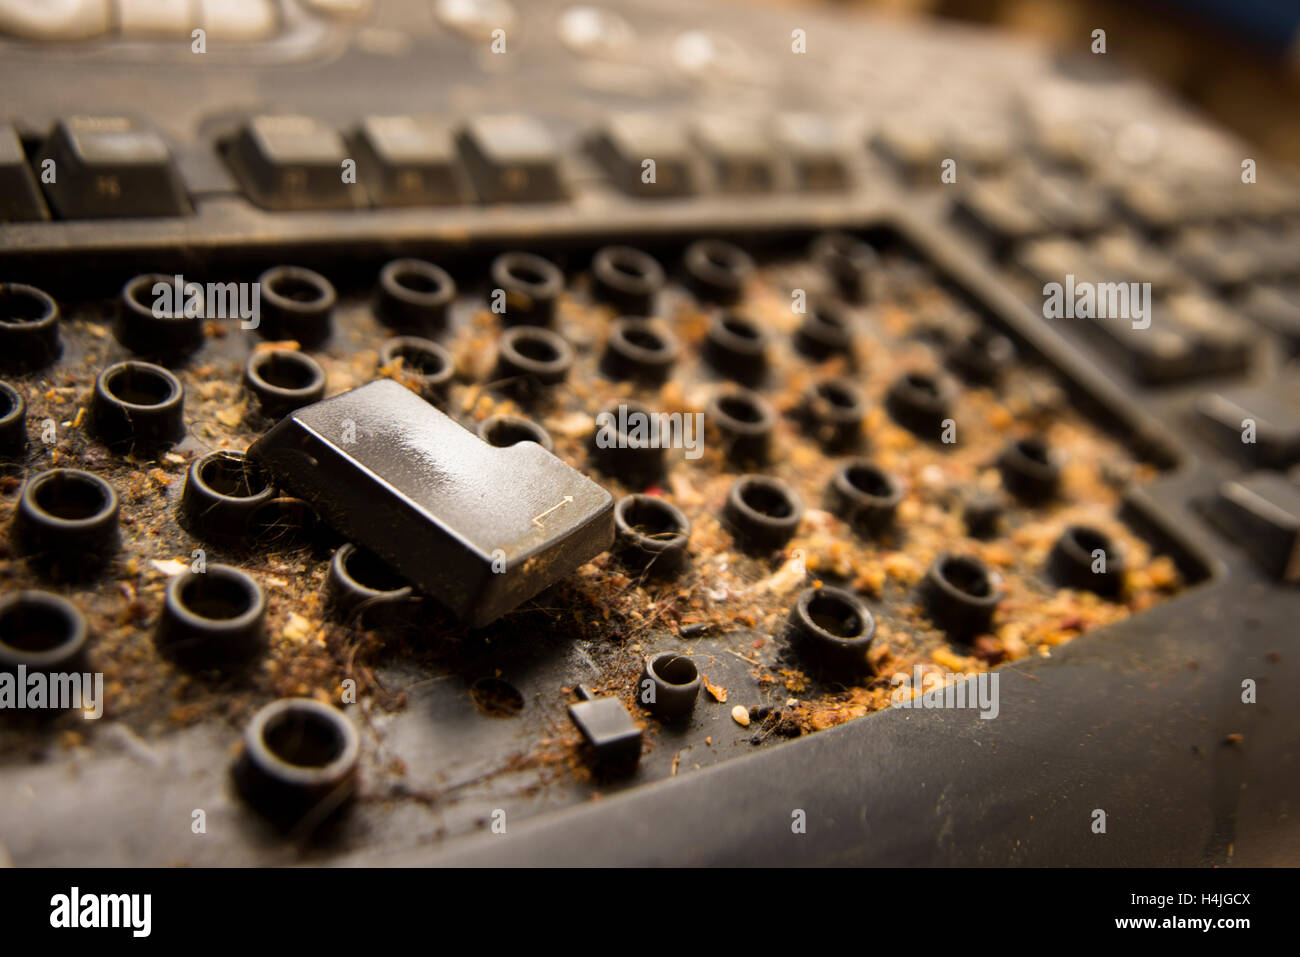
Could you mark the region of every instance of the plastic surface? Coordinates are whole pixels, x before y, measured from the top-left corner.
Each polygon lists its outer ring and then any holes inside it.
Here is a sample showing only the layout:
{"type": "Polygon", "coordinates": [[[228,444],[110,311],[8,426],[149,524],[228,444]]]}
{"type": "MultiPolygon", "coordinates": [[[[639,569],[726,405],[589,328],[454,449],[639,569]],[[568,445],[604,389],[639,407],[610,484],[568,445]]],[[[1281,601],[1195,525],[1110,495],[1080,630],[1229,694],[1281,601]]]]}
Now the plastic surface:
{"type": "Polygon", "coordinates": [[[371,550],[471,624],[486,625],[608,547],[613,539],[612,496],[536,444],[527,442],[500,449],[489,445],[402,386],[383,379],[292,413],[251,447],[248,454],[271,470],[281,483],[311,503],[341,534],[371,550]]]}

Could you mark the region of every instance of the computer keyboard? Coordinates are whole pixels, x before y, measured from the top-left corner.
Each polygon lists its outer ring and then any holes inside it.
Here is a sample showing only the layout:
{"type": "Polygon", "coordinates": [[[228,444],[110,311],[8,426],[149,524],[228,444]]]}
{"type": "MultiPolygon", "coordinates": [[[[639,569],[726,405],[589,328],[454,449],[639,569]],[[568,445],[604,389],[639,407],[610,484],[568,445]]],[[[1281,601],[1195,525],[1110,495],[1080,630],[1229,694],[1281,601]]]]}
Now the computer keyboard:
{"type": "Polygon", "coordinates": [[[1085,50],[1071,60],[986,32],[779,6],[510,4],[504,0],[0,4],[0,525],[0,664],[8,673],[100,675],[99,701],[0,716],[0,848],[17,864],[197,864],[455,862],[1267,863],[1294,791],[1294,630],[1300,557],[1300,178],[1085,50]],[[1101,805],[1142,832],[1120,847],[1089,840],[1087,813],[1101,805]],[[1208,781],[1250,782],[1240,807],[1198,804],[1208,781]],[[1245,733],[1248,756],[1228,766],[1216,756],[1226,735],[1245,733]],[[822,822],[799,843],[788,841],[794,808],[822,822]],[[1269,689],[1267,705],[1239,704],[1245,678],[1269,689]]]}

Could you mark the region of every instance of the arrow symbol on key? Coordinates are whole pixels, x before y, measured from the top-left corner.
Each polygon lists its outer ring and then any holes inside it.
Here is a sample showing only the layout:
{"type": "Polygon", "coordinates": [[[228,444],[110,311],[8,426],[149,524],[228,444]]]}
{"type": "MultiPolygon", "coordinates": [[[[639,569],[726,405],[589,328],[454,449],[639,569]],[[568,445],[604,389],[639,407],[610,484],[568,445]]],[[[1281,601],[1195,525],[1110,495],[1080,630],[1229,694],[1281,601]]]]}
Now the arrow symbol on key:
{"type": "Polygon", "coordinates": [[[544,524],[541,520],[553,512],[565,505],[573,502],[573,497],[567,494],[562,501],[533,517],[531,522],[540,528],[544,528],[544,524]]]}

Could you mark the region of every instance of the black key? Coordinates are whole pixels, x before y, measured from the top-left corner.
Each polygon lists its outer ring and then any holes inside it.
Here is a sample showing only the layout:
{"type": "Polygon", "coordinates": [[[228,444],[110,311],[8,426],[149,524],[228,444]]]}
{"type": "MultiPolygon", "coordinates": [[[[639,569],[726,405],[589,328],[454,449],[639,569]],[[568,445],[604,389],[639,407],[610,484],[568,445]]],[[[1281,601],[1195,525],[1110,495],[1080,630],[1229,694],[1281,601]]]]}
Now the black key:
{"type": "Polygon", "coordinates": [[[1282,339],[1287,352],[1293,356],[1300,354],[1300,283],[1292,283],[1276,287],[1257,287],[1251,290],[1242,305],[1242,312],[1249,318],[1282,339]]]}
{"type": "Polygon", "coordinates": [[[1130,218],[1150,231],[1163,232],[1173,229],[1183,218],[1183,208],[1179,200],[1178,192],[1169,184],[1151,179],[1141,179],[1125,182],[1117,188],[1115,198],[1117,207],[1130,218]]]}
{"type": "Polygon", "coordinates": [[[969,227],[1000,256],[1014,244],[1041,236],[1049,230],[1049,223],[1022,200],[1013,181],[1006,179],[987,181],[973,181],[961,187],[961,191],[953,202],[953,214],[956,221],[969,227]]]}
{"type": "Polygon", "coordinates": [[[597,761],[603,765],[615,765],[625,768],[635,765],[639,759],[642,741],[642,730],[619,699],[611,697],[586,699],[568,707],[569,714],[585,740],[593,749],[597,761]]]}
{"type": "Polygon", "coordinates": [[[1113,221],[1113,213],[1109,199],[1105,194],[1093,188],[1084,180],[1061,175],[1032,172],[1021,173],[1016,171],[1020,198],[1056,230],[1078,234],[1094,232],[1103,228],[1113,221]]]}
{"type": "Polygon", "coordinates": [[[458,135],[458,145],[479,199],[484,202],[542,202],[562,199],[567,195],[560,176],[558,147],[547,128],[532,118],[520,115],[483,116],[470,122],[458,135]]]}
{"type": "Polygon", "coordinates": [[[776,116],[772,125],[773,139],[790,164],[795,187],[807,191],[834,191],[846,189],[849,185],[848,158],[855,148],[851,132],[846,124],[819,114],[797,113],[783,113],[776,116]]]}
{"type": "Polygon", "coordinates": [[[1196,374],[1212,375],[1240,373],[1248,369],[1254,359],[1258,336],[1248,323],[1236,316],[1219,299],[1188,293],[1181,293],[1156,302],[1154,323],[1164,313],[1194,342],[1196,353],[1196,374]]]}
{"type": "Polygon", "coordinates": [[[1099,271],[1122,277],[1128,281],[1150,282],[1154,293],[1158,295],[1190,286],[1194,280],[1171,259],[1160,247],[1145,241],[1130,231],[1121,229],[1108,232],[1095,238],[1087,247],[1099,271]]]}
{"type": "Polygon", "coordinates": [[[334,129],[306,116],[284,115],[254,117],[243,127],[230,152],[230,160],[248,196],[258,205],[277,210],[335,209],[365,205],[365,194],[359,178],[357,183],[344,182],[345,163],[350,157],[342,139],[334,129]]]}
{"type": "Polygon", "coordinates": [[[1300,230],[1290,226],[1242,222],[1225,229],[1228,235],[1225,242],[1244,248],[1254,260],[1249,274],[1254,278],[1273,278],[1284,277],[1300,270],[1300,230]]]}
{"type": "MultiPolygon", "coordinates": [[[[1133,322],[1123,318],[1094,319],[1090,327],[1120,349],[1129,361],[1131,373],[1142,382],[1167,383],[1194,378],[1241,373],[1248,369],[1254,357],[1257,336],[1252,336],[1249,326],[1238,319],[1216,300],[1196,294],[1182,293],[1166,297],[1157,297],[1149,304],[1149,328],[1135,328],[1133,322]]],[[[1119,281],[1117,277],[1100,275],[1099,282],[1119,281]]]]}
{"type": "Polygon", "coordinates": [[[488,444],[412,392],[391,380],[380,380],[293,412],[257,441],[247,453],[353,543],[367,548],[474,627],[493,621],[608,548],[614,539],[613,498],[608,492],[532,441],[501,448],[488,444]]]}
{"type": "Polygon", "coordinates": [[[994,114],[971,114],[959,113],[947,121],[941,137],[941,149],[945,156],[956,160],[959,170],[963,169],[968,173],[991,174],[1002,170],[1008,165],[1013,153],[1012,138],[999,122],[999,117],[994,114]]]}
{"type": "Polygon", "coordinates": [[[1171,253],[1189,273],[1220,286],[1240,285],[1254,276],[1262,266],[1261,260],[1249,243],[1244,243],[1227,228],[1210,226],[1197,226],[1182,231],[1171,245],[1171,253]]]}
{"type": "Polygon", "coordinates": [[[1281,468],[1300,461],[1300,391],[1281,383],[1274,383],[1267,387],[1250,386],[1206,394],[1196,404],[1197,411],[1224,448],[1260,467],[1281,468]]]}
{"type": "Polygon", "coordinates": [[[880,126],[871,136],[871,145],[874,151],[889,163],[900,176],[914,185],[939,185],[941,181],[941,163],[946,157],[942,133],[934,124],[900,121],[890,121],[880,126]]]}
{"type": "Polygon", "coordinates": [[[41,181],[48,201],[56,214],[64,219],[165,216],[189,214],[190,204],[174,166],[168,146],[157,133],[125,117],[78,116],[59,122],[42,148],[36,170],[42,171],[47,160],[53,160],[54,182],[41,181]]]}
{"type": "Polygon", "coordinates": [[[367,117],[357,132],[357,158],[364,183],[373,202],[381,207],[462,203],[467,197],[467,187],[450,126],[437,120],[405,116],[367,117]]]}
{"type": "Polygon", "coordinates": [[[1149,297],[1129,270],[1103,266],[1088,248],[1070,240],[1048,239],[1029,242],[1016,251],[1015,264],[1038,282],[1060,284],[1065,314],[1044,321],[1080,324],[1116,350],[1128,364],[1130,374],[1144,383],[1166,383],[1198,377],[1245,372],[1254,359],[1257,337],[1249,325],[1235,316],[1218,300],[1202,295],[1182,292],[1165,296],[1157,295],[1154,282],[1149,297]],[[1093,318],[1085,318],[1076,310],[1069,312],[1068,305],[1079,300],[1086,283],[1093,288],[1093,318]],[[1134,306],[1134,295],[1142,296],[1143,315],[1139,315],[1134,306]],[[1102,302],[1106,303],[1107,317],[1099,315],[1102,302]]]}
{"type": "Polygon", "coordinates": [[[718,191],[726,193],[751,193],[771,191],[777,184],[777,174],[772,155],[772,145],[757,122],[738,117],[717,116],[699,120],[693,127],[694,140],[710,161],[714,176],[714,185],[718,191]]]}
{"type": "Polygon", "coordinates": [[[1038,283],[1064,283],[1067,275],[1090,279],[1101,269],[1095,263],[1091,252],[1083,245],[1075,240],[1058,237],[1049,237],[1029,241],[1017,247],[1013,259],[1014,264],[1032,280],[1038,283]]]}
{"type": "Polygon", "coordinates": [[[1093,320],[1093,327],[1107,344],[1117,349],[1128,363],[1128,371],[1135,378],[1146,383],[1164,383],[1195,377],[1203,372],[1199,367],[1195,344],[1184,331],[1169,323],[1154,324],[1148,329],[1134,329],[1127,320],[1093,320]]]}
{"type": "Polygon", "coordinates": [[[0,123],[0,222],[43,220],[49,216],[32,172],[28,165],[21,142],[11,126],[0,123]]]}
{"type": "Polygon", "coordinates": [[[1033,135],[1034,145],[1044,164],[1074,174],[1087,175],[1096,165],[1097,141],[1088,135],[1090,131],[1088,127],[1058,116],[1035,118],[1033,135]]]}
{"type": "Polygon", "coordinates": [[[1020,164],[995,178],[958,178],[960,192],[955,209],[958,216],[973,224],[996,249],[1005,250],[1010,244],[1053,233],[1086,234],[1097,231],[1111,220],[1109,205],[1104,195],[1086,188],[1083,183],[1058,175],[1047,175],[1020,164]]]}
{"type": "Polygon", "coordinates": [[[1008,131],[999,127],[996,118],[984,115],[938,117],[906,114],[883,121],[870,137],[871,148],[892,166],[901,177],[915,185],[940,185],[945,160],[953,160],[957,183],[968,182],[973,176],[997,174],[1006,169],[1013,155],[1013,143],[1008,131]]]}
{"type": "Polygon", "coordinates": [[[700,159],[682,127],[670,119],[644,114],[624,114],[610,120],[592,136],[589,148],[615,187],[624,193],[642,198],[658,198],[688,195],[698,191],[700,159]]]}
{"type": "Polygon", "coordinates": [[[1115,202],[1121,212],[1152,232],[1163,233],[1185,224],[1204,224],[1226,213],[1222,184],[1195,179],[1165,177],[1158,179],[1145,178],[1133,179],[1125,177],[1115,191],[1115,202]]]}
{"type": "Polygon", "coordinates": [[[1243,478],[1226,482],[1220,487],[1210,509],[1210,516],[1226,535],[1234,539],[1270,576],[1288,583],[1300,583],[1300,487],[1278,472],[1255,472],[1243,478]]]}

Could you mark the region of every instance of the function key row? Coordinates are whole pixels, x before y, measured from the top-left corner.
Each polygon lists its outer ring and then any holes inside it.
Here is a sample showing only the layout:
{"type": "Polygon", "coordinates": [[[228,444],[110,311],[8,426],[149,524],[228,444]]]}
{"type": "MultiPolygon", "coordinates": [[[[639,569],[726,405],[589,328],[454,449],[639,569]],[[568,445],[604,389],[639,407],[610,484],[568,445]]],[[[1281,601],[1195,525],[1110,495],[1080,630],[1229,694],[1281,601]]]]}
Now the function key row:
{"type": "MultiPolygon", "coordinates": [[[[254,204],[270,210],[325,210],[488,203],[561,202],[571,197],[565,148],[545,123],[526,115],[488,115],[459,124],[431,117],[372,115],[346,131],[301,114],[254,116],[216,146],[244,193],[254,204]]],[[[575,150],[600,169],[609,185],[625,195],[645,199],[679,197],[702,193],[749,194],[782,191],[834,191],[850,189],[857,136],[848,125],[816,114],[787,114],[746,121],[732,117],[700,118],[688,124],[659,116],[626,114],[581,137],[575,150]]],[[[0,126],[0,221],[178,216],[192,212],[191,202],[168,142],[147,124],[125,117],[79,116],[60,121],[31,155],[11,126],[0,126]]]]}
{"type": "Polygon", "coordinates": [[[504,115],[482,117],[460,126],[436,119],[396,116],[367,118],[347,138],[333,127],[304,115],[254,116],[225,147],[226,159],[252,201],[265,208],[281,210],[456,204],[476,198],[483,202],[538,202],[563,200],[568,192],[561,178],[559,148],[546,126],[526,116],[504,115]]]}

